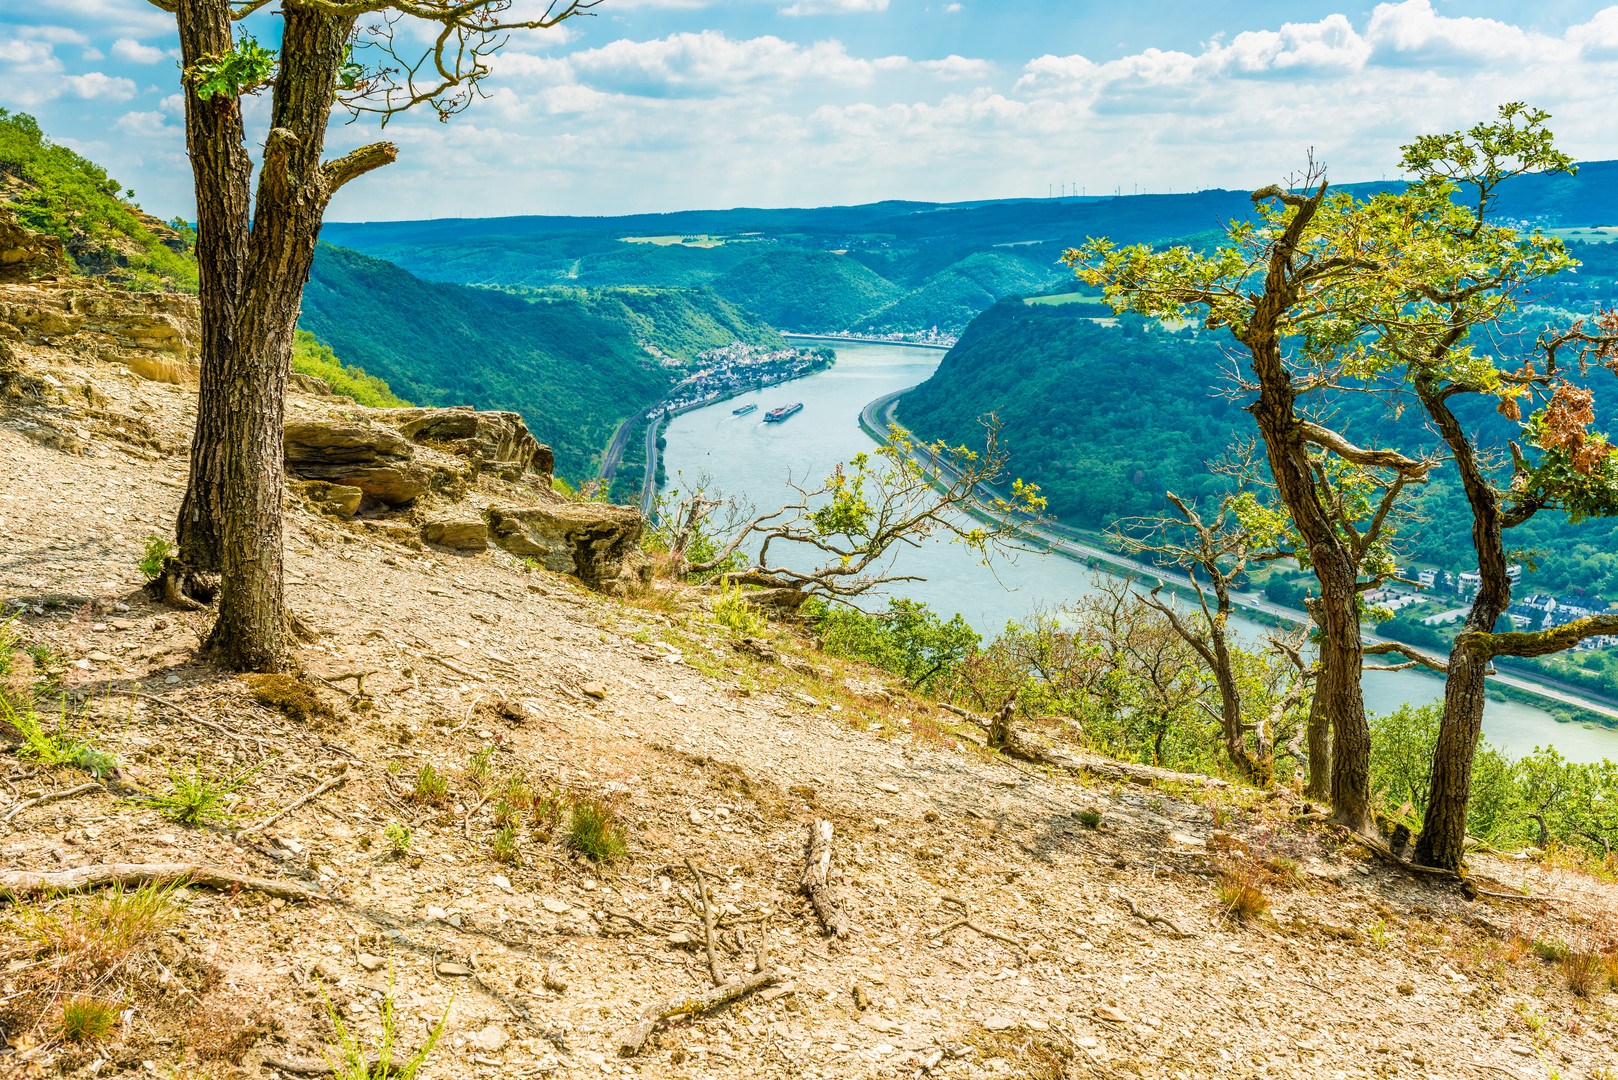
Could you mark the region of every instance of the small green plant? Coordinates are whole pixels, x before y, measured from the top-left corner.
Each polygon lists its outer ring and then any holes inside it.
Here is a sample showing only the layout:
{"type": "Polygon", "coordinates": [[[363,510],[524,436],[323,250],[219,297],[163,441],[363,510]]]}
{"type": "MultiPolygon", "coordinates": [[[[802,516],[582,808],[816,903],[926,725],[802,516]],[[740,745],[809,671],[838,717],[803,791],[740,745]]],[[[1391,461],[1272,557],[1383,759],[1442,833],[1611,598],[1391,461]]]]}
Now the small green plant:
{"type": "Polygon", "coordinates": [[[746,600],[739,585],[727,589],[713,604],[713,613],[716,621],[737,636],[757,636],[766,632],[767,624],[757,608],[746,600]]]}
{"type": "Polygon", "coordinates": [[[204,770],[200,756],[189,770],[169,770],[170,789],[168,793],[156,796],[152,802],[160,812],[170,820],[180,824],[221,823],[233,820],[236,816],[230,809],[238,800],[240,790],[263,765],[254,765],[223,775],[204,770]]]}
{"type": "Polygon", "coordinates": [[[508,774],[504,787],[504,798],[514,810],[528,807],[533,799],[529,788],[527,774],[520,769],[508,774]]]}
{"type": "Polygon", "coordinates": [[[1387,930],[1385,919],[1379,918],[1370,928],[1368,933],[1374,945],[1379,949],[1385,949],[1390,941],[1390,936],[1387,930]]]}
{"type": "Polygon", "coordinates": [[[117,759],[112,755],[98,749],[85,737],[86,731],[72,729],[64,710],[53,731],[47,730],[32,707],[13,705],[9,695],[0,693],[0,722],[14,730],[21,738],[22,745],[16,749],[17,756],[47,766],[70,765],[81,769],[99,778],[109,774],[118,767],[117,759]]]}
{"type": "Polygon", "coordinates": [[[381,1027],[370,1048],[366,1046],[357,1033],[351,1033],[321,985],[321,994],[329,1018],[337,1037],[337,1044],[325,1057],[335,1080],[413,1080],[441,1037],[454,1001],[453,993],[441,1017],[421,1047],[401,1064],[395,1064],[394,1046],[398,1039],[399,1028],[394,1001],[392,968],[390,963],[388,987],[378,1006],[381,1027]]]}
{"type": "Polygon", "coordinates": [[[490,764],[494,749],[491,744],[480,748],[471,754],[468,761],[467,770],[468,776],[481,788],[489,776],[490,764]]]}
{"type": "Polygon", "coordinates": [[[517,816],[517,811],[506,797],[502,796],[495,805],[493,812],[493,821],[498,828],[504,828],[512,824],[517,816]]]}
{"type": "Polygon", "coordinates": [[[580,795],[573,798],[566,838],[567,845],[575,851],[595,861],[609,861],[627,853],[627,843],[615,809],[607,799],[596,795],[580,795]]]}
{"type": "Polygon", "coordinates": [[[434,804],[440,803],[446,799],[448,792],[447,780],[435,770],[430,763],[424,763],[418,772],[412,794],[417,801],[434,804]]]}
{"type": "Polygon", "coordinates": [[[1098,810],[1092,809],[1085,809],[1078,812],[1077,819],[1081,825],[1091,829],[1096,829],[1100,826],[1102,819],[1102,815],[1098,810]]]}
{"type": "Polygon", "coordinates": [[[99,1042],[107,1038],[116,1028],[121,1010],[116,1003],[90,997],[79,996],[64,1002],[58,1026],[58,1035],[63,1041],[74,1044],[99,1042]]]}
{"type": "Polygon", "coordinates": [[[549,791],[534,797],[532,805],[532,825],[537,828],[554,831],[570,807],[571,799],[567,792],[558,787],[553,786],[549,791]]]}
{"type": "Polygon", "coordinates": [[[1569,954],[1568,946],[1562,941],[1555,939],[1536,939],[1531,943],[1530,948],[1533,953],[1543,961],[1553,964],[1561,964],[1569,954]]]}
{"type": "Polygon", "coordinates": [[[496,830],[492,843],[491,857],[496,861],[503,863],[517,863],[519,856],[519,851],[517,841],[517,830],[515,825],[507,824],[496,830]]]}
{"type": "Polygon", "coordinates": [[[393,821],[384,826],[383,834],[395,856],[401,856],[407,853],[410,847],[412,835],[410,829],[399,822],[393,821]]]}
{"type": "Polygon", "coordinates": [[[162,575],[168,559],[174,549],[167,540],[157,537],[148,537],[144,544],[143,553],[138,565],[141,572],[148,580],[154,580],[162,575]]]}
{"type": "Polygon", "coordinates": [[[520,560],[522,566],[525,572],[531,573],[539,571],[544,568],[534,557],[524,556],[520,560]]]}

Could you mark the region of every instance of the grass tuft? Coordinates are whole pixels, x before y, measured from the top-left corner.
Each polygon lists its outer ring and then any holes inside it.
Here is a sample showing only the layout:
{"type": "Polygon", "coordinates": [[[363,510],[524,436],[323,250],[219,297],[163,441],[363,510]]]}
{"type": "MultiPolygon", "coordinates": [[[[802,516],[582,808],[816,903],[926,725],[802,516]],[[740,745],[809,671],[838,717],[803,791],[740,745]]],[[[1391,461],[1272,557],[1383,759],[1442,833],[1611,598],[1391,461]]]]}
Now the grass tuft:
{"type": "Polygon", "coordinates": [[[64,1002],[58,1023],[57,1034],[63,1041],[74,1044],[99,1042],[110,1036],[117,1026],[121,1010],[116,1003],[90,997],[80,996],[64,1002]]]}
{"type": "Polygon", "coordinates": [[[1081,825],[1091,829],[1099,828],[1102,818],[1101,812],[1091,807],[1078,812],[1077,819],[1081,825]]]}
{"type": "Polygon", "coordinates": [[[416,801],[432,804],[442,803],[448,796],[448,784],[446,779],[434,769],[430,763],[424,763],[419,770],[411,795],[416,801]]]}
{"type": "Polygon", "coordinates": [[[517,840],[517,831],[514,825],[507,824],[496,830],[492,843],[491,857],[496,861],[503,863],[517,863],[519,856],[517,840]]]}
{"type": "Polygon", "coordinates": [[[154,797],[153,804],[167,819],[181,824],[225,823],[237,816],[229,809],[239,800],[239,791],[263,765],[251,765],[235,772],[222,775],[204,770],[199,757],[190,770],[169,770],[170,792],[154,797]]]}
{"type": "Polygon", "coordinates": [[[174,920],[178,914],[173,898],[174,886],[145,885],[130,892],[119,885],[100,895],[74,898],[46,908],[22,904],[6,921],[19,936],[32,944],[37,952],[61,961],[64,968],[100,975],[124,963],[151,938],[174,920]]]}
{"type": "Polygon", "coordinates": [[[423,1045],[412,1055],[396,1063],[394,1047],[398,1039],[399,1027],[394,1000],[392,970],[390,965],[388,988],[379,1004],[380,1030],[368,1048],[356,1034],[350,1032],[337,1008],[333,1006],[322,985],[321,993],[329,1019],[337,1035],[337,1045],[325,1056],[332,1076],[339,1080],[413,1080],[441,1037],[454,1001],[453,996],[423,1045]]]}
{"type": "Polygon", "coordinates": [[[1601,991],[1609,981],[1606,959],[1599,953],[1567,950],[1560,962],[1561,969],[1569,990],[1580,998],[1591,998],[1601,991]]]}
{"type": "Polygon", "coordinates": [[[613,805],[605,798],[595,795],[578,795],[573,798],[568,827],[565,838],[568,847],[594,861],[610,861],[624,855],[628,850],[623,828],[613,805]]]}

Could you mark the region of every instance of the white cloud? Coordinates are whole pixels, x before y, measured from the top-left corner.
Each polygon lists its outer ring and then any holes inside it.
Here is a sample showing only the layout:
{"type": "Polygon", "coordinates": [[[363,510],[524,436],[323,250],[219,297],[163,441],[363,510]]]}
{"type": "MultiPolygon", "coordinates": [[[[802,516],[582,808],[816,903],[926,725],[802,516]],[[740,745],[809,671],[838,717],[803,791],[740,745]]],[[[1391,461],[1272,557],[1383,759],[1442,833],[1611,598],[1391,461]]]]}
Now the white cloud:
{"type": "Polygon", "coordinates": [[[81,99],[120,102],[126,101],[134,97],[137,91],[136,84],[130,79],[112,76],[99,72],[91,72],[86,74],[65,76],[64,81],[69,93],[81,99]]]}
{"type": "Polygon", "coordinates": [[[157,111],[135,112],[126,113],[115,122],[115,128],[141,139],[150,139],[169,136],[182,135],[180,129],[167,126],[164,114],[157,111]]]}
{"type": "Polygon", "coordinates": [[[1570,27],[1566,35],[1569,42],[1580,50],[1585,57],[1596,59],[1609,59],[1618,58],[1618,7],[1609,7],[1597,13],[1589,22],[1570,27]]]}
{"type": "Polygon", "coordinates": [[[162,49],[145,45],[131,38],[118,38],[112,46],[110,51],[114,57],[131,63],[152,64],[164,60],[168,54],[162,49]]]}
{"type": "Polygon", "coordinates": [[[781,14],[791,16],[879,12],[887,10],[889,0],[797,0],[799,1],[781,9],[781,14]]]}
{"type": "Polygon", "coordinates": [[[932,73],[942,79],[953,80],[984,79],[993,73],[994,65],[987,60],[965,58],[954,53],[941,60],[920,61],[917,65],[921,69],[932,73]]]}
{"type": "Polygon", "coordinates": [[[656,97],[735,93],[744,89],[811,82],[832,82],[845,86],[870,83],[880,71],[897,70],[910,62],[901,56],[868,60],[851,57],[841,43],[831,39],[806,46],[768,35],[749,39],[733,39],[718,31],[707,30],[697,33],[680,33],[649,41],[620,40],[600,47],[574,53],[558,64],[529,56],[518,63],[539,77],[559,80],[569,76],[602,90],[640,97],[656,97]]]}
{"type": "Polygon", "coordinates": [[[1380,3],[1372,13],[1365,36],[1375,50],[1375,62],[1386,65],[1465,65],[1517,63],[1552,59],[1556,53],[1565,52],[1560,41],[1495,20],[1471,17],[1447,17],[1437,14],[1428,0],[1407,0],[1398,4],[1380,3]]]}

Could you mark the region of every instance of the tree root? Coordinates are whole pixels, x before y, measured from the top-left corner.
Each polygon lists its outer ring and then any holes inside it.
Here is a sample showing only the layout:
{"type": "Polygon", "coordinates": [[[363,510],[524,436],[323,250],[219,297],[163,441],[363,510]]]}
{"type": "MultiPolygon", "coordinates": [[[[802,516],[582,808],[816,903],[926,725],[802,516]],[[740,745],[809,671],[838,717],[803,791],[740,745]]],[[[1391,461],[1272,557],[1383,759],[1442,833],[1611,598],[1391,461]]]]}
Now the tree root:
{"type": "Polygon", "coordinates": [[[337,775],[320,784],[314,789],[264,820],[240,830],[237,834],[237,838],[261,831],[278,820],[310,802],[327,791],[346,783],[347,779],[347,765],[345,762],[337,775]]]}
{"type": "Polygon", "coordinates": [[[1119,894],[1118,898],[1126,907],[1132,916],[1141,920],[1147,924],[1165,927],[1174,938],[1181,939],[1195,936],[1180,929],[1175,923],[1163,916],[1151,915],[1140,910],[1132,898],[1119,894]]]}
{"type": "Polygon", "coordinates": [[[101,783],[90,782],[71,789],[47,793],[17,804],[1,818],[0,822],[8,822],[24,809],[66,799],[93,792],[106,790],[101,783]]]}
{"type": "Polygon", "coordinates": [[[310,902],[329,898],[325,895],[296,884],[234,874],[218,867],[192,863],[154,864],[102,864],[54,872],[32,871],[0,871],[0,891],[14,895],[30,895],[91,889],[107,885],[138,886],[149,884],[190,884],[224,890],[256,891],[285,900],[310,902]]]}
{"type": "Polygon", "coordinates": [[[1009,945],[1026,954],[1027,947],[1015,939],[984,927],[973,921],[969,905],[963,900],[947,893],[941,898],[944,903],[957,908],[962,914],[952,922],[928,933],[927,937],[941,937],[958,928],[964,927],[973,930],[982,935],[1009,945]]]}
{"type": "Polygon", "coordinates": [[[774,970],[764,970],[744,979],[733,979],[699,995],[675,998],[646,1007],[637,1022],[620,1035],[618,1041],[618,1055],[624,1058],[635,1057],[660,1021],[676,1016],[702,1013],[778,982],[779,977],[774,970]]]}

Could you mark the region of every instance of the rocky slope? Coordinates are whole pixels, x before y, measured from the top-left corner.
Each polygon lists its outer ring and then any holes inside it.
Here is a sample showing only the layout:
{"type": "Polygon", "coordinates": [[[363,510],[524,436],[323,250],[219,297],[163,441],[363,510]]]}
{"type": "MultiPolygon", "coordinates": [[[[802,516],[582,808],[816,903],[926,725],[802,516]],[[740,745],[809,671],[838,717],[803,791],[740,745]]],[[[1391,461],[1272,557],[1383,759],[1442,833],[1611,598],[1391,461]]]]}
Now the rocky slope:
{"type": "Polygon", "coordinates": [[[292,1077],[320,1074],[337,1032],[376,1036],[392,1002],[400,1049],[409,1053],[445,1024],[422,1077],[1585,1077],[1612,1076],[1615,999],[1604,985],[1579,998],[1547,954],[1617,949],[1613,885],[1542,863],[1476,855],[1480,899],[1398,873],[1324,826],[1293,796],[1047,774],[987,753],[952,717],[782,629],[749,645],[714,622],[704,592],[644,578],[632,513],[550,499],[543,448],[510,417],[453,410],[367,411],[302,387],[290,399],[289,597],[312,636],[297,645],[302,680],[270,681],[219,673],[195,654],[209,616],[156,607],[136,568],[146,536],[167,534],[182,492],[192,399],[184,302],[115,296],[70,280],[0,286],[0,602],[19,641],[3,679],[13,702],[39,691],[42,723],[101,755],[47,766],[9,724],[0,763],[0,883],[21,872],[189,862],[263,883],[179,891],[166,920],[100,969],[32,932],[91,900],[17,898],[0,922],[0,1076],[292,1077]],[[636,1057],[618,1057],[621,1037],[653,1003],[701,993],[713,984],[691,866],[701,870],[720,922],[712,965],[726,978],[770,970],[776,979],[725,1008],[660,1024],[636,1057]],[[847,938],[827,938],[799,888],[807,827],[817,818],[833,824],[832,884],[852,923],[847,938]],[[568,803],[603,807],[627,828],[622,857],[591,863],[566,845],[568,803]],[[184,825],[156,803],[196,775],[237,778],[228,819],[184,825]],[[78,1044],[55,1037],[75,993],[116,1003],[115,1027],[78,1044]],[[1269,909],[1235,918],[1219,884],[1261,890],[1269,909]]]}

